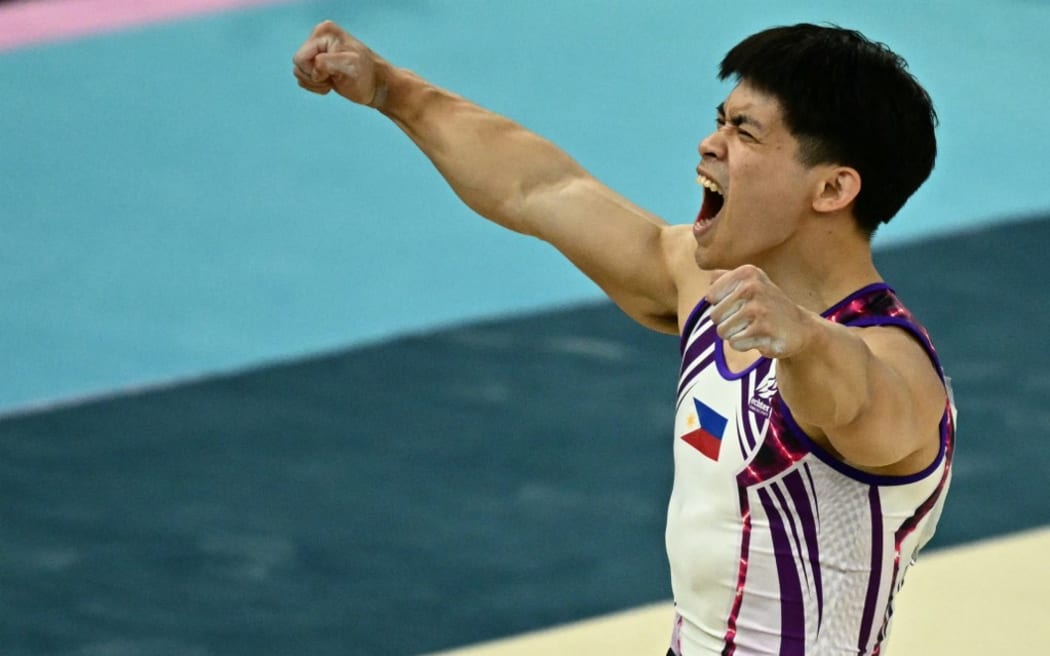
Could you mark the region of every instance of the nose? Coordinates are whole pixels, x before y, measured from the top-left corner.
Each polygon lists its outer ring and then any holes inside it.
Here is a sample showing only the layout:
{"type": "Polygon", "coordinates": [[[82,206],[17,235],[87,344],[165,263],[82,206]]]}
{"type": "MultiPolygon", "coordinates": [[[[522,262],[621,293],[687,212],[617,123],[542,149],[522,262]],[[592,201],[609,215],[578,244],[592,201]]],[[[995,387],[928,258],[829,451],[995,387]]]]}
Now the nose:
{"type": "Polygon", "coordinates": [[[726,142],[724,136],[716,129],[710,133],[699,143],[698,150],[702,159],[712,159],[719,160],[724,159],[726,152],[726,142]]]}

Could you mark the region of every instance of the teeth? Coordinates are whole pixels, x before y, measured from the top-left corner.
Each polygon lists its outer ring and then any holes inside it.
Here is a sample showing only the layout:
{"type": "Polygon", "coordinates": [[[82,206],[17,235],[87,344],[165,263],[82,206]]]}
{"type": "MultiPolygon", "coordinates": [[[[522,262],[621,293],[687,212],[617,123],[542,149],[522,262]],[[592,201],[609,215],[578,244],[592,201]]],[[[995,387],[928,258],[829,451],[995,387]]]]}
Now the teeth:
{"type": "Polygon", "coordinates": [[[724,195],[722,190],[718,183],[698,173],[697,180],[698,184],[712,191],[721,195],[724,195]]]}

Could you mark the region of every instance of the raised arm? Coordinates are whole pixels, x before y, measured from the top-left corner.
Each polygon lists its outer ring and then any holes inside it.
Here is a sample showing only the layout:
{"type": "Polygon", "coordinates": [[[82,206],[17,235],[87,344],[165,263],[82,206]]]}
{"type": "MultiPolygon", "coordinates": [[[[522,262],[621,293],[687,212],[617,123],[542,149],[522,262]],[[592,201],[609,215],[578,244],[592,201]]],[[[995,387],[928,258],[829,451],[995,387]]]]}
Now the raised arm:
{"type": "Polygon", "coordinates": [[[406,70],[391,65],[333,23],[326,21],[318,26],[294,57],[294,72],[302,88],[323,94],[333,90],[353,102],[374,107],[393,120],[423,151],[466,205],[489,220],[516,232],[536,237],[552,244],[604,290],[631,317],[654,330],[677,332],[678,278],[697,273],[691,254],[692,237],[688,226],[670,226],[604,186],[555,145],[506,118],[489,111],[406,70]]]}

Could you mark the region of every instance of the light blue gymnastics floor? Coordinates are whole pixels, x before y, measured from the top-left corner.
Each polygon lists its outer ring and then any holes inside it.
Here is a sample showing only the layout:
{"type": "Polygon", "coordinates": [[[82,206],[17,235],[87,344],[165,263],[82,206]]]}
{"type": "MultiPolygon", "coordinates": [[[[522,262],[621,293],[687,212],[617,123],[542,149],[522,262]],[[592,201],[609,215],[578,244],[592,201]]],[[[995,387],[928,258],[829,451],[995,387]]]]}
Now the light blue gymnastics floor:
{"type": "Polygon", "coordinates": [[[902,52],[931,92],[941,116],[940,157],[932,178],[877,242],[882,245],[973,227],[1050,208],[1050,189],[1039,149],[1050,140],[1050,124],[1041,116],[1050,99],[1046,70],[1050,6],[1036,2],[889,2],[874,4],[742,2],[731,5],[664,0],[647,3],[391,0],[364,2],[301,2],[183,20],[0,54],[0,222],[0,293],[7,309],[0,319],[0,354],[9,374],[0,379],[0,410],[7,411],[248,367],[484,317],[520,313],[599,297],[599,291],[545,246],[489,227],[463,209],[426,162],[394,127],[367,111],[300,92],[289,75],[291,53],[320,18],[336,18],[387,57],[517,119],[555,140],[608,183],[672,222],[691,222],[700,198],[692,178],[697,146],[727,88],[715,82],[715,65],[728,46],[761,27],[800,20],[831,21],[858,28],[902,52]]]}

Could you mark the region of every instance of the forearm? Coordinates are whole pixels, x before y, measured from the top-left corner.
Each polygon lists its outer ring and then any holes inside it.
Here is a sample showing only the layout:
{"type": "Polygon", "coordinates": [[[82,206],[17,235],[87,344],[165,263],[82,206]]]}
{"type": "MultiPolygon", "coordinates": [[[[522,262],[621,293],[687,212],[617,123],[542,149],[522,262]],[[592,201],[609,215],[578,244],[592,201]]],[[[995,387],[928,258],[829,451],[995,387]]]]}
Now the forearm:
{"type": "Polygon", "coordinates": [[[472,210],[510,230],[534,236],[553,245],[595,282],[631,316],[647,326],[674,330],[678,307],[677,276],[681,266],[679,252],[689,234],[671,229],[662,221],[598,182],[558,147],[509,120],[434,85],[408,71],[392,66],[334,23],[326,21],[318,25],[293,57],[293,74],[301,87],[316,94],[335,92],[356,104],[373,106],[392,119],[430,159],[455,192],[472,210]]]}
{"type": "Polygon", "coordinates": [[[589,178],[588,174],[565,153],[551,143],[508,119],[485,109],[457,95],[433,85],[416,75],[383,62],[377,72],[384,85],[380,110],[397,124],[429,158],[454,191],[471,209],[501,225],[517,232],[539,236],[542,230],[536,223],[539,214],[529,200],[545,191],[564,188],[577,181],[589,178]]]}

